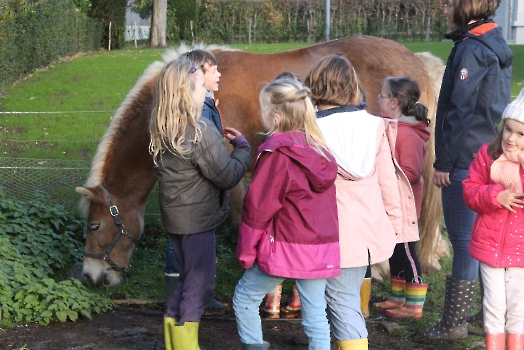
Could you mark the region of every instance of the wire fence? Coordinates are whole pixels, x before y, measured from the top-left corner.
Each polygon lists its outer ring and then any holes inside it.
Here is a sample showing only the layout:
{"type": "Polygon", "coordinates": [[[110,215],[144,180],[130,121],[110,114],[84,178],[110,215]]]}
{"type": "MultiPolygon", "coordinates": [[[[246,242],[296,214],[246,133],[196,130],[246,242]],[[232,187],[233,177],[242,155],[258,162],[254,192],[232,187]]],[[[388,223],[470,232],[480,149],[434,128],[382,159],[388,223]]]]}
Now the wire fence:
{"type": "MultiPolygon", "coordinates": [[[[99,140],[21,140],[22,134],[18,139],[2,138],[0,133],[0,187],[6,196],[26,201],[34,199],[36,191],[40,191],[47,195],[51,204],[57,204],[62,205],[72,213],[79,213],[78,204],[81,195],[75,192],[75,188],[84,185],[89,175],[92,160],[95,154],[99,140]],[[66,160],[62,151],[66,147],[80,150],[73,156],[69,155],[66,160]],[[31,157],[24,157],[24,154],[38,155],[31,157]],[[46,156],[38,158],[39,153],[46,156]]],[[[40,118],[34,115],[109,112],[107,111],[77,111],[73,112],[0,112],[0,116],[5,115],[15,114],[32,118],[40,118]]],[[[150,195],[146,209],[146,215],[158,215],[158,190],[155,186],[150,195]]],[[[2,124],[0,118],[0,129],[2,124]]]]}

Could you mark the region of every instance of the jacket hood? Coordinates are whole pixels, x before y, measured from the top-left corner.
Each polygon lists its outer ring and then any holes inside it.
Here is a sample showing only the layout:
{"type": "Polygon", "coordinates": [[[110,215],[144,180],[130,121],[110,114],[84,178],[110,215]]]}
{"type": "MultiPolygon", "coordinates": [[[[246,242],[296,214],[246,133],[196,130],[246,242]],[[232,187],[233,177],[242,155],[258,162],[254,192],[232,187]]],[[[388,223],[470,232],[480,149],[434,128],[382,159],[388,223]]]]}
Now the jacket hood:
{"type": "MultiPolygon", "coordinates": [[[[401,117],[399,120],[399,125],[402,124],[408,124],[417,134],[426,144],[430,137],[430,130],[426,123],[422,121],[417,121],[416,123],[408,122],[401,117]]],[[[414,116],[413,119],[415,119],[414,116]]]]}
{"type": "Polygon", "coordinates": [[[503,38],[501,28],[491,20],[482,20],[460,28],[446,35],[445,37],[456,41],[454,42],[472,39],[480,42],[492,50],[497,56],[502,68],[508,67],[512,65],[513,54],[503,38]]]}
{"type": "Polygon", "coordinates": [[[337,175],[338,166],[334,158],[328,151],[324,149],[324,153],[329,159],[324,158],[308,145],[306,141],[305,134],[301,132],[280,132],[272,135],[259,147],[257,160],[255,162],[255,167],[257,166],[258,160],[265,152],[279,152],[287,156],[300,167],[306,176],[311,188],[314,192],[321,193],[326,191],[333,185],[337,175]]]}

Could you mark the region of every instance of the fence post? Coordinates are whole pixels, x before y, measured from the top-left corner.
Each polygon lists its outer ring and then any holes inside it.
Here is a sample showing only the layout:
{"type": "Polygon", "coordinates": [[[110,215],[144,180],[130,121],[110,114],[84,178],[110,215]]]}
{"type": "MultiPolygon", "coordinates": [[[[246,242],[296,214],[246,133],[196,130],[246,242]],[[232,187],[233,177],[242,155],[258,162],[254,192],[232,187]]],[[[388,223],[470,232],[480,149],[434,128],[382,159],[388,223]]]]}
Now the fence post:
{"type": "Polygon", "coordinates": [[[134,43],[136,49],[137,47],[137,28],[136,21],[134,21],[134,43]]]}
{"type": "Polygon", "coordinates": [[[251,33],[252,23],[252,19],[249,19],[248,32],[248,43],[250,46],[251,42],[251,33]]]}
{"type": "Polygon", "coordinates": [[[109,34],[108,47],[108,51],[112,50],[111,49],[111,21],[109,24],[109,34]]]}

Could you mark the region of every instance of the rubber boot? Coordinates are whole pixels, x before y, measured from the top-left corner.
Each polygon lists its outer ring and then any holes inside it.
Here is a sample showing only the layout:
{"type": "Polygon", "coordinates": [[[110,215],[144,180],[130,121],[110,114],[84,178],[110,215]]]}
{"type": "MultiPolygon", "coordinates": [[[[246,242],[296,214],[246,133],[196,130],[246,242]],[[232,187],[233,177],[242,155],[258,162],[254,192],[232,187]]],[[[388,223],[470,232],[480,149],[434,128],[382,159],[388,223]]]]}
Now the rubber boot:
{"type": "Polygon", "coordinates": [[[371,278],[365,278],[361,286],[360,293],[360,302],[361,312],[364,318],[368,318],[369,316],[369,304],[370,300],[371,290],[372,283],[371,278]]]}
{"type": "Polygon", "coordinates": [[[265,341],[263,341],[263,344],[246,344],[242,343],[242,349],[245,350],[265,350],[269,349],[269,343],[265,341]]]}
{"type": "Polygon", "coordinates": [[[497,334],[486,333],[485,343],[486,345],[486,350],[505,350],[505,341],[506,335],[505,333],[501,333],[497,334]]]}
{"type": "Polygon", "coordinates": [[[291,302],[285,307],[280,310],[280,313],[281,317],[288,319],[296,318],[300,318],[301,316],[301,306],[300,297],[297,289],[295,283],[293,283],[293,293],[291,302]]]}
{"type": "Polygon", "coordinates": [[[165,274],[166,295],[165,298],[163,305],[166,310],[171,304],[173,297],[177,287],[179,273],[174,273],[172,274],[165,274]]]}
{"type": "Polygon", "coordinates": [[[198,342],[198,336],[199,322],[185,322],[182,326],[178,326],[176,321],[172,318],[164,318],[164,334],[166,350],[200,350],[198,342]]]}
{"type": "Polygon", "coordinates": [[[178,322],[173,318],[164,318],[164,332],[165,346],[166,350],[173,350],[175,349],[174,338],[174,328],[177,326],[178,322]]]}
{"type": "Polygon", "coordinates": [[[509,333],[508,331],[508,342],[507,340],[508,346],[508,350],[523,350],[524,348],[524,334],[518,333],[509,333]]]}
{"type": "Polygon", "coordinates": [[[360,338],[362,339],[349,340],[338,342],[338,350],[368,350],[368,339],[366,338],[360,338]]]}
{"type": "Polygon", "coordinates": [[[427,290],[428,285],[421,283],[406,283],[406,301],[404,306],[400,308],[393,309],[384,311],[385,316],[391,318],[413,318],[419,320],[423,317],[423,306],[426,298],[427,290]]]}
{"type": "Polygon", "coordinates": [[[204,309],[204,315],[208,316],[213,315],[221,315],[225,314],[227,308],[224,304],[217,300],[213,297],[206,305],[204,309]]]}
{"type": "Polygon", "coordinates": [[[265,300],[264,306],[262,308],[262,317],[265,318],[275,319],[280,318],[280,304],[282,288],[282,285],[278,285],[275,289],[266,295],[265,300]]]}
{"type": "Polygon", "coordinates": [[[384,311],[402,307],[405,303],[406,299],[406,282],[404,278],[392,276],[391,279],[391,295],[389,299],[383,302],[375,303],[374,306],[377,311],[384,312],[384,311]]]}
{"type": "Polygon", "coordinates": [[[419,331],[419,335],[429,340],[456,339],[466,338],[468,335],[468,331],[466,318],[472,301],[476,282],[475,280],[459,280],[447,275],[446,282],[445,301],[442,319],[435,327],[428,329],[419,331]]]}

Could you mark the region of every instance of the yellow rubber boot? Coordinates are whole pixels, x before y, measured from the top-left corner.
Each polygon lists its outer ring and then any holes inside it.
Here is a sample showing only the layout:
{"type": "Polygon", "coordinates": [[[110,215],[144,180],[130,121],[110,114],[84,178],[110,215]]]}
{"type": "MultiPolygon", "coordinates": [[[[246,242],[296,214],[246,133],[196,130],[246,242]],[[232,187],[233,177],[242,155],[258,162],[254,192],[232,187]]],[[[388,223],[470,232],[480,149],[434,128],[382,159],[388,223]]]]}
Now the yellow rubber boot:
{"type": "Polygon", "coordinates": [[[198,338],[199,322],[186,322],[181,326],[176,326],[174,330],[175,350],[200,350],[198,342],[198,338]]]}
{"type": "Polygon", "coordinates": [[[338,342],[338,350],[368,350],[368,339],[366,338],[360,338],[362,339],[349,340],[338,342]]]}
{"type": "Polygon", "coordinates": [[[166,350],[173,350],[175,349],[174,338],[174,330],[178,323],[177,322],[174,318],[164,318],[164,332],[165,344],[166,350]]]}
{"type": "Polygon", "coordinates": [[[369,306],[371,291],[372,282],[371,284],[371,278],[365,278],[361,286],[360,292],[361,308],[361,312],[364,318],[368,318],[369,316],[369,306]]]}

